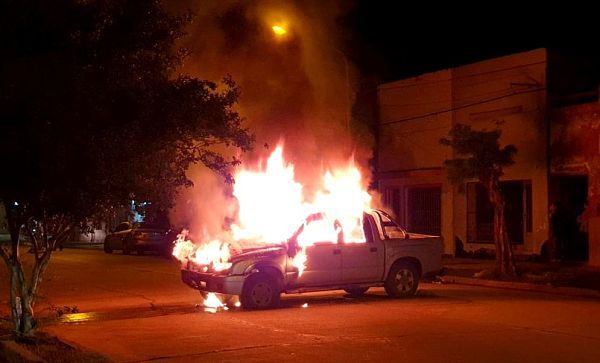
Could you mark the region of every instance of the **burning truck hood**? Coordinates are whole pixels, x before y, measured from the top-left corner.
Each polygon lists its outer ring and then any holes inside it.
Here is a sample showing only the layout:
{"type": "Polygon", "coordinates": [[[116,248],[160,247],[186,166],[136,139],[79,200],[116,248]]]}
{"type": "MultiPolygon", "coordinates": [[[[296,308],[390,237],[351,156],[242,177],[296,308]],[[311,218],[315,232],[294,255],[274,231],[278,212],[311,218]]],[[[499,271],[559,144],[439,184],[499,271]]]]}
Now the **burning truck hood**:
{"type": "Polygon", "coordinates": [[[236,255],[234,255],[230,258],[230,262],[235,262],[243,260],[277,256],[281,254],[285,251],[285,246],[281,245],[279,246],[274,246],[262,247],[244,250],[243,252],[236,255]]]}

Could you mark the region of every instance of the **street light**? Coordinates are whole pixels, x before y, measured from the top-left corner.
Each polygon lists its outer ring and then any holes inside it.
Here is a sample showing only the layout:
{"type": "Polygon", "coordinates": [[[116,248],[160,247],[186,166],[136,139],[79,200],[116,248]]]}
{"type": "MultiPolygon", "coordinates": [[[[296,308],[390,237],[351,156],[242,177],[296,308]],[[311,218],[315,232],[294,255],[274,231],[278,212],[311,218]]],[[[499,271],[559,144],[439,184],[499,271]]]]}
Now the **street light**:
{"type": "Polygon", "coordinates": [[[272,26],[272,31],[274,32],[276,36],[283,36],[287,33],[287,29],[282,25],[280,24],[276,24],[272,26]]]}
{"type": "MultiPolygon", "coordinates": [[[[350,86],[350,73],[348,60],[345,53],[334,47],[330,47],[335,51],[342,56],[344,63],[345,70],[346,92],[346,110],[345,114],[346,122],[346,127],[349,132],[350,130],[350,108],[351,103],[350,86]]],[[[277,24],[273,24],[271,28],[274,34],[278,37],[282,37],[286,35],[288,31],[284,25],[279,23],[277,24]]]]}

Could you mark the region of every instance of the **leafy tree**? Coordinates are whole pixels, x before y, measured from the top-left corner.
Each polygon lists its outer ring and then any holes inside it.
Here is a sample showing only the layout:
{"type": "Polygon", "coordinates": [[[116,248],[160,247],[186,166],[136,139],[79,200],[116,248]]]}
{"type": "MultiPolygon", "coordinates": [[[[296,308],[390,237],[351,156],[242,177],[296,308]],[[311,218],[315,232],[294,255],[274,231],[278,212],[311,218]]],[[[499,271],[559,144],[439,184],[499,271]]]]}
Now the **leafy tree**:
{"type": "Polygon", "coordinates": [[[449,132],[449,137],[441,139],[440,143],[452,148],[456,157],[444,162],[448,178],[450,182],[463,188],[465,181],[472,179],[476,179],[484,186],[494,210],[494,239],[496,250],[496,258],[498,271],[502,274],[512,275],[516,274],[511,244],[507,234],[504,214],[505,206],[505,200],[499,184],[504,168],[514,164],[514,156],[518,149],[513,145],[507,145],[501,148],[499,140],[501,135],[501,130],[488,131],[484,130],[480,131],[474,130],[469,125],[455,124],[449,132]]]}
{"type": "Polygon", "coordinates": [[[84,226],[88,218],[104,216],[129,205],[132,199],[151,202],[152,210],[158,214],[171,206],[178,188],[192,185],[185,172],[192,163],[202,163],[230,180],[229,167],[240,162],[234,157],[226,157],[222,152],[231,149],[235,152],[250,150],[253,139],[234,108],[240,93],[232,79],[226,78],[219,84],[176,73],[187,51],[177,47],[177,40],[184,35],[184,27],[193,19],[189,14],[175,15],[168,13],[159,0],[84,1],[74,0],[3,1],[0,7],[0,37],[3,47],[0,75],[0,153],[4,172],[0,178],[0,201],[5,207],[11,238],[10,243],[0,246],[0,255],[10,271],[10,306],[15,332],[20,336],[33,334],[35,326],[33,308],[39,281],[57,245],[66,239],[76,226],[84,226]],[[23,260],[25,250],[20,246],[22,233],[30,239],[33,262],[29,272],[23,260]]]}

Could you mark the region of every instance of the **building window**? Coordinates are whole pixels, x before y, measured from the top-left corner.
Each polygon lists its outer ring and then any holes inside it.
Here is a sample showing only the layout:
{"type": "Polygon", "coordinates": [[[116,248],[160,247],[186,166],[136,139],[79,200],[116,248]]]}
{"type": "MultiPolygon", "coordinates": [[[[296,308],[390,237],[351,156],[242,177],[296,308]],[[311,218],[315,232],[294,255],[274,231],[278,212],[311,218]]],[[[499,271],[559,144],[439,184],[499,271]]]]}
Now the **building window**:
{"type": "Polygon", "coordinates": [[[525,217],[526,232],[531,233],[533,229],[532,208],[532,186],[530,181],[526,181],[525,184],[525,190],[524,194],[525,204],[526,208],[525,209],[526,216],[525,217]]]}
{"type": "Polygon", "coordinates": [[[387,208],[394,216],[399,223],[404,224],[402,219],[403,215],[401,207],[402,207],[401,194],[401,189],[397,187],[392,187],[390,188],[386,188],[384,192],[384,202],[387,208]]]}
{"type": "MultiPolygon", "coordinates": [[[[532,190],[530,181],[502,181],[500,186],[505,198],[505,208],[504,213],[506,224],[508,237],[512,244],[522,244],[524,241],[524,233],[532,231],[532,190]]],[[[494,227],[493,223],[494,211],[485,189],[480,183],[467,183],[467,234],[469,243],[493,243],[494,238],[494,227]]]]}
{"type": "Polygon", "coordinates": [[[435,187],[411,187],[407,189],[406,226],[408,231],[425,234],[441,235],[441,187],[437,186],[435,187]]]}

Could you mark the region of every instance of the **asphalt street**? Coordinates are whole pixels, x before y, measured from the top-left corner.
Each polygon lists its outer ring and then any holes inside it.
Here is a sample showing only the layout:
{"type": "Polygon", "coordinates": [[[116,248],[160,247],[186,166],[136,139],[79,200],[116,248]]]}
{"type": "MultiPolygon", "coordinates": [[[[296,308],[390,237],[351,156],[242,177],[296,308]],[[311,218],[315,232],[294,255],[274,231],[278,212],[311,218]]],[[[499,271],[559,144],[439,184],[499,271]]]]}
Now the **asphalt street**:
{"type": "MultiPolygon", "coordinates": [[[[510,290],[454,285],[422,284],[417,297],[404,300],[388,299],[382,289],[370,289],[366,296],[354,299],[339,291],[284,296],[280,309],[265,311],[245,311],[232,306],[229,310],[212,313],[203,311],[199,294],[180,282],[177,262],[154,256],[107,255],[97,250],[68,249],[55,255],[41,289],[41,298],[37,308],[45,330],[68,342],[102,354],[111,360],[125,362],[158,361],[180,362],[197,361],[301,362],[358,361],[458,362],[600,362],[600,301],[596,300],[510,290]],[[56,310],[76,306],[79,313],[59,316],[56,310]]],[[[7,299],[6,278],[2,277],[3,302],[7,299]]]]}

